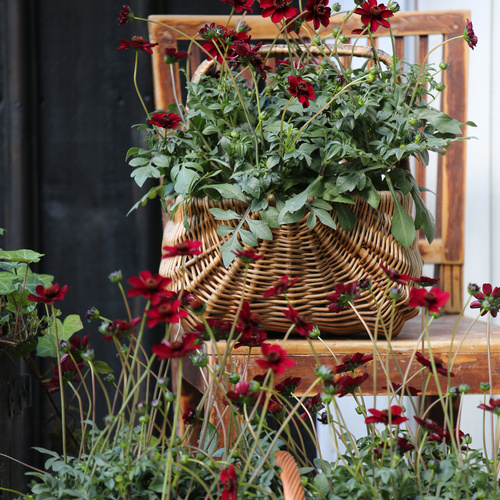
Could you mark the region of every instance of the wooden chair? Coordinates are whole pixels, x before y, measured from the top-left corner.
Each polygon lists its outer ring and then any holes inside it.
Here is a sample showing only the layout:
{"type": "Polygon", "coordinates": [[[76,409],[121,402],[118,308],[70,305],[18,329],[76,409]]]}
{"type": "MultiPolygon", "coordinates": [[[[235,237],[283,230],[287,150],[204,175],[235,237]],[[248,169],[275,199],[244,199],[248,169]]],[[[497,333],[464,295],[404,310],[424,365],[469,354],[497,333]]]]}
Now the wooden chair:
{"type": "MultiPolygon", "coordinates": [[[[454,313],[460,311],[463,305],[464,224],[465,210],[465,177],[466,167],[465,142],[454,142],[445,156],[440,156],[438,162],[436,209],[437,237],[430,245],[422,235],[419,245],[425,263],[434,265],[434,275],[440,278],[440,286],[452,295],[445,312],[454,313]]],[[[164,50],[168,47],[186,50],[185,39],[179,31],[194,37],[206,23],[226,24],[226,16],[172,16],[150,15],[150,21],[167,24],[173,28],[150,23],[150,41],[160,43],[153,53],[153,66],[155,105],[157,109],[164,109],[174,101],[174,85],[178,96],[182,91],[181,75],[175,70],[173,83],[169,69],[163,61],[164,50]]],[[[439,42],[462,34],[469,11],[398,12],[391,20],[391,27],[396,40],[396,55],[408,59],[408,51],[412,51],[418,62],[439,42]],[[439,39],[431,44],[428,38],[436,34],[439,39]]],[[[444,91],[441,100],[441,109],[462,122],[466,122],[468,49],[467,43],[458,41],[444,45],[442,59],[450,65],[443,73],[443,81],[450,91],[444,91]]],[[[473,390],[478,390],[478,382],[485,380],[486,350],[482,329],[476,326],[474,333],[469,335],[455,361],[456,383],[467,382],[473,390]]],[[[303,377],[305,387],[311,380],[316,363],[308,344],[304,339],[288,340],[285,347],[296,366],[286,375],[303,377]]],[[[335,365],[335,360],[330,353],[330,348],[337,357],[356,352],[371,352],[371,342],[365,339],[347,340],[326,341],[327,348],[318,342],[316,347],[321,363],[335,365]]],[[[392,347],[404,364],[411,357],[420,329],[419,318],[407,322],[397,339],[392,341],[392,347]]],[[[439,319],[431,333],[433,353],[448,359],[455,315],[439,319]]],[[[189,369],[184,362],[184,383],[180,389],[184,406],[197,403],[206,387],[199,369],[189,369]]],[[[252,42],[273,40],[277,28],[267,19],[254,15],[245,17],[246,24],[251,27],[252,42]]],[[[232,356],[234,366],[245,367],[248,380],[259,372],[255,360],[261,354],[249,353],[243,348],[232,356]]],[[[205,58],[192,44],[188,78],[205,58]]],[[[416,163],[416,178],[420,186],[427,186],[425,167],[416,163]]],[[[346,35],[359,26],[359,19],[353,16],[343,28],[346,35]]],[[[206,344],[213,366],[218,362],[212,347],[206,344]]],[[[493,356],[500,354],[500,341],[491,345],[493,356]]],[[[463,320],[458,327],[458,340],[467,328],[463,320]]],[[[387,36],[387,30],[380,29],[374,34],[378,45],[378,37],[387,36]]],[[[385,383],[384,377],[378,376],[378,391],[385,383]]],[[[494,382],[500,382],[500,372],[494,371],[494,382]]],[[[437,388],[432,386],[429,393],[436,393],[437,388]]],[[[387,346],[381,346],[381,352],[387,352],[387,346]]],[[[420,367],[414,362],[412,372],[420,367]]],[[[394,370],[394,363],[390,361],[390,370],[394,370]]],[[[334,20],[327,32],[335,26],[334,20]]],[[[238,21],[234,17],[232,26],[238,21]]]]}

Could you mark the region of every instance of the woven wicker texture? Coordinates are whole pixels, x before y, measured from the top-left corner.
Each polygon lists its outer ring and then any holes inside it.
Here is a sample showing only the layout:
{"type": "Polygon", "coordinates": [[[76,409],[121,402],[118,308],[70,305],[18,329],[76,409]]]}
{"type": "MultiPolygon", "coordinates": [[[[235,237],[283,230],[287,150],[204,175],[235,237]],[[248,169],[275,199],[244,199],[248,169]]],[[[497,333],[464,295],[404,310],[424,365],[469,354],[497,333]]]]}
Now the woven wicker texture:
{"type": "MultiPolygon", "coordinates": [[[[206,198],[193,200],[188,209],[191,231],[187,232],[183,224],[185,212],[182,205],[172,219],[167,221],[164,229],[163,246],[172,246],[185,240],[200,240],[203,244],[203,254],[186,261],[185,289],[207,303],[207,317],[231,320],[242,295],[251,303],[251,310],[261,316],[263,329],[269,332],[286,332],[292,323],[282,314],[288,305],[282,296],[263,299],[263,293],[270,288],[284,275],[300,278],[288,294],[289,302],[311,323],[318,326],[323,333],[341,336],[365,331],[361,321],[350,308],[337,313],[328,311],[326,298],[338,283],[348,283],[370,277],[373,281],[373,291],[379,303],[388,281],[379,264],[412,276],[420,276],[422,264],[416,241],[409,249],[402,247],[390,234],[390,222],[394,210],[391,192],[381,192],[380,205],[376,211],[360,198],[351,208],[356,213],[357,221],[353,230],[346,232],[337,224],[336,231],[318,222],[311,230],[306,225],[307,215],[298,222],[273,229],[273,241],[261,241],[254,250],[265,257],[250,266],[245,283],[245,264],[236,258],[227,270],[223,264],[219,248],[229,236],[221,238],[216,231],[219,224],[236,225],[236,221],[216,221],[208,210],[213,207],[231,209],[240,214],[244,213],[246,205],[240,201],[222,199],[219,203],[206,198]]],[[[406,320],[416,315],[417,311],[407,307],[409,288],[403,285],[401,297],[396,301],[393,334],[397,336],[406,320]]],[[[180,289],[182,282],[181,257],[162,259],[159,274],[172,278],[172,289],[180,289]]],[[[375,305],[368,292],[362,292],[361,297],[356,303],[357,309],[372,332],[375,328],[377,314],[375,305]]],[[[386,300],[381,306],[381,315],[384,321],[389,322],[393,302],[386,300]]],[[[400,200],[405,209],[411,214],[412,201],[410,196],[401,196],[400,200]]],[[[188,317],[182,325],[189,331],[199,321],[194,317],[188,317]]],[[[259,218],[259,213],[252,213],[251,218],[259,218]]],[[[331,217],[337,222],[335,208],[331,217]]]]}
{"type": "Polygon", "coordinates": [[[301,484],[301,478],[297,464],[295,460],[291,454],[285,451],[277,451],[275,454],[276,465],[282,469],[280,476],[283,485],[284,499],[287,500],[305,500],[305,496],[303,488],[301,484]]]}

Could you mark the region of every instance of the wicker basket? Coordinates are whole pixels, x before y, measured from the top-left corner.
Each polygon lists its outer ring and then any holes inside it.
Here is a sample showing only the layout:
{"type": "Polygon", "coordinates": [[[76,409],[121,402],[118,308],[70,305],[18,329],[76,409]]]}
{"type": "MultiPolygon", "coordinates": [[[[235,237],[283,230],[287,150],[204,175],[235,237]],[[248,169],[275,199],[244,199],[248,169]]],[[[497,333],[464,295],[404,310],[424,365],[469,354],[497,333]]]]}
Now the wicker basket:
{"type": "MultiPolygon", "coordinates": [[[[375,210],[360,198],[350,208],[356,213],[357,221],[353,230],[346,232],[337,224],[336,231],[320,223],[310,230],[306,225],[307,215],[298,222],[273,229],[273,241],[260,241],[255,251],[265,257],[250,266],[245,286],[245,299],[251,303],[251,310],[261,316],[263,329],[269,332],[287,332],[291,322],[282,314],[288,305],[282,296],[263,299],[263,293],[285,274],[300,279],[288,293],[290,304],[325,334],[341,336],[365,331],[359,319],[350,308],[334,314],[328,310],[326,298],[338,283],[348,283],[370,277],[374,283],[373,290],[379,302],[388,281],[379,264],[412,276],[421,276],[422,261],[416,239],[409,249],[402,247],[390,233],[392,215],[394,211],[393,199],[390,192],[381,192],[380,206],[375,210]]],[[[213,207],[228,208],[242,215],[247,206],[239,201],[223,199],[219,202],[205,198],[193,200],[188,209],[191,231],[187,232],[183,223],[185,214],[184,207],[180,207],[173,218],[167,221],[164,229],[163,246],[172,246],[187,239],[203,241],[203,254],[187,260],[185,274],[185,288],[207,304],[207,317],[231,320],[243,292],[245,267],[241,259],[235,259],[227,270],[224,266],[219,248],[229,236],[221,237],[216,232],[219,223],[228,225],[228,221],[216,221],[208,210],[213,207]]],[[[409,288],[405,286],[396,304],[393,333],[397,336],[406,320],[416,315],[418,311],[407,307],[409,288]]],[[[172,289],[180,289],[182,280],[181,257],[162,259],[160,274],[172,278],[172,289]]],[[[363,292],[355,305],[371,331],[376,327],[376,307],[368,292],[363,292]]],[[[385,322],[390,319],[392,304],[390,300],[386,300],[380,311],[385,322]]],[[[199,321],[194,316],[184,320],[183,328],[190,330],[199,321]]],[[[411,214],[412,199],[401,195],[400,200],[405,209],[411,214]]],[[[251,218],[259,218],[259,213],[252,213],[251,218]]],[[[337,222],[335,208],[331,217],[337,222]]]]}

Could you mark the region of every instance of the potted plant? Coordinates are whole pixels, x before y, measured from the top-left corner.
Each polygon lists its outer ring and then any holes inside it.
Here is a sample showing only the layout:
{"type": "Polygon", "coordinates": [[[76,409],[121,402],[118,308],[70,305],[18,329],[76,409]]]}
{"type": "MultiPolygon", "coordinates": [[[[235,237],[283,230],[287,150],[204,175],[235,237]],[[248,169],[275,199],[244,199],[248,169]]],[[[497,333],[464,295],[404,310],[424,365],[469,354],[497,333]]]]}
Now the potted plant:
{"type": "MultiPolygon", "coordinates": [[[[310,284],[317,284],[315,309],[339,282],[369,276],[382,289],[389,282],[378,264],[388,265],[404,275],[419,276],[421,267],[414,231],[421,228],[430,242],[435,236],[435,224],[409,168],[409,158],[416,157],[426,164],[431,151],[444,154],[453,141],[463,140],[461,123],[431,106],[435,95],[444,88],[435,78],[447,65],[412,64],[358,44],[360,37],[367,36],[373,45],[373,32],[390,28],[390,21],[399,8],[392,0],[386,6],[373,1],[357,2],[349,12],[337,14],[338,4],[329,7],[323,0],[310,0],[300,12],[287,2],[262,1],[262,15],[277,25],[277,37],[270,45],[252,44],[243,21],[235,31],[224,26],[206,25],[192,43],[200,46],[208,58],[187,86],[187,105],[176,99],[169,109],[148,113],[148,124],[138,126],[146,135],[146,147],[134,147],[128,151],[134,178],[141,186],[147,178],[162,178],[161,186],[153,186],[138,204],[160,195],[169,218],[164,245],[171,246],[191,235],[204,243],[204,258],[193,260],[187,282],[188,290],[203,282],[211,313],[216,317],[243,281],[242,271],[225,272],[237,252],[250,247],[266,255],[261,271],[250,284],[260,292],[277,279],[277,269],[284,267],[290,275],[310,275],[310,284]],[[351,46],[342,30],[347,19],[358,16],[362,27],[354,32],[358,37],[351,46]],[[328,25],[333,15],[344,15],[341,28],[321,38],[316,30],[328,25]],[[368,56],[360,66],[341,58],[346,56],[368,56]],[[279,248],[271,257],[269,247],[279,248]],[[227,292],[216,301],[223,287],[227,292]],[[278,56],[273,69],[269,65],[278,56]],[[412,219],[412,201],[416,213],[412,219]]],[[[342,334],[363,329],[355,316],[347,313],[338,326],[319,314],[312,319],[324,330],[342,334]]],[[[411,312],[407,309],[408,289],[404,287],[399,302],[398,331],[411,312]]],[[[179,264],[165,261],[160,272],[180,283],[179,264]]],[[[253,2],[227,1],[233,8],[230,15],[252,12],[253,2]]],[[[154,43],[123,41],[119,48],[152,49],[154,43]]],[[[173,64],[189,54],[173,51],[165,55],[165,64],[173,64]]],[[[460,38],[473,47],[477,40],[469,24],[460,38]]],[[[284,332],[285,326],[275,319],[267,327],[284,332]]],[[[136,18],[129,9],[123,13],[124,23],[136,18]]]]}

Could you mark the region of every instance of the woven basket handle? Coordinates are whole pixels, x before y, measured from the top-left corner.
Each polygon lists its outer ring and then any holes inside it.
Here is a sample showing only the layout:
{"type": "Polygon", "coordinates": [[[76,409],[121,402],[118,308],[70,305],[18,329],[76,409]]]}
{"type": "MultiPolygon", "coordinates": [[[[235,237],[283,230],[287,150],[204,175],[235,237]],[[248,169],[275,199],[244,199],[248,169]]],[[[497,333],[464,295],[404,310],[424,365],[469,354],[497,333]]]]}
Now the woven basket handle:
{"type": "Polygon", "coordinates": [[[275,454],[276,465],[282,469],[280,476],[283,486],[284,500],[305,500],[305,496],[303,488],[301,484],[301,478],[297,463],[292,455],[285,451],[277,451],[275,454]]]}
{"type": "MultiPolygon", "coordinates": [[[[326,44],[321,52],[316,46],[311,46],[306,49],[304,46],[299,46],[311,54],[317,56],[334,54],[335,53],[341,56],[351,56],[368,58],[374,58],[374,52],[376,51],[379,60],[388,66],[392,63],[392,57],[387,53],[379,49],[375,49],[365,46],[356,46],[345,44],[339,44],[336,49],[333,46],[326,44]]],[[[265,54],[271,57],[275,57],[280,56],[285,57],[289,55],[289,50],[287,45],[274,45],[271,50],[271,45],[263,45],[258,52],[260,54],[265,54]]],[[[202,75],[207,74],[210,69],[215,63],[215,59],[206,60],[199,65],[192,77],[192,81],[196,83],[202,75]]]]}

